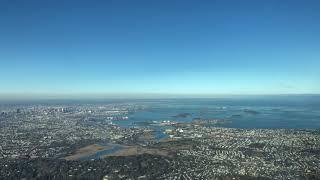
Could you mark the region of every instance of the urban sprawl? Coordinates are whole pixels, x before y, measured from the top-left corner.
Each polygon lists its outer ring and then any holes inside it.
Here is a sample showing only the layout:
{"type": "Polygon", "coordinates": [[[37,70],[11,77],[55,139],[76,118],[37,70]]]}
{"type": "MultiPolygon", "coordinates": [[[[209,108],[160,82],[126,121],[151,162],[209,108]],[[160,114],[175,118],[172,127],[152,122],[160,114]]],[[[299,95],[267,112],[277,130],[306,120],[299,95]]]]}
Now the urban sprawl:
{"type": "MultiPolygon", "coordinates": [[[[304,129],[250,129],[224,128],[218,125],[228,121],[216,120],[206,120],[196,119],[192,122],[182,123],[166,120],[159,122],[145,122],[146,126],[136,126],[120,127],[117,122],[130,121],[130,117],[136,112],[148,108],[147,106],[126,103],[120,104],[38,105],[4,105],[0,107],[0,179],[140,179],[320,179],[320,131],[304,129]],[[158,138],[157,131],[161,131],[164,137],[158,138]]],[[[183,117],[189,115],[187,114],[177,115],[183,117]]]]}

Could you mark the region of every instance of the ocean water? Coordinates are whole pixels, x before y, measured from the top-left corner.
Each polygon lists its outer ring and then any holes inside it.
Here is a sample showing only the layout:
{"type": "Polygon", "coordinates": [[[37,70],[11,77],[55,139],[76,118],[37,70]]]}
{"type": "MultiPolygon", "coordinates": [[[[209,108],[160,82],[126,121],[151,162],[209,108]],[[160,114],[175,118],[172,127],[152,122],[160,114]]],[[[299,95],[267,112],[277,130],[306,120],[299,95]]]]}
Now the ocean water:
{"type": "MultiPolygon", "coordinates": [[[[277,95],[273,96],[237,96],[222,98],[197,98],[157,99],[106,99],[56,100],[10,101],[0,101],[0,109],[5,107],[14,105],[61,104],[73,105],[86,104],[131,104],[140,105],[146,108],[129,114],[129,121],[113,121],[121,127],[132,127],[141,126],[140,122],[149,122],[156,121],[160,122],[166,120],[178,122],[190,122],[193,118],[212,119],[227,119],[232,122],[222,125],[222,127],[243,128],[278,128],[301,129],[316,129],[320,128],[320,95],[277,95]],[[185,118],[175,118],[174,116],[181,113],[190,113],[192,116],[185,118]]],[[[170,127],[157,127],[151,126],[151,128],[161,131],[170,127]]],[[[162,132],[157,134],[159,137],[163,136],[162,132]]]]}
{"type": "MultiPolygon", "coordinates": [[[[136,104],[144,105],[146,108],[130,114],[128,121],[114,122],[117,124],[124,127],[140,126],[138,122],[149,122],[156,121],[160,122],[166,120],[178,122],[186,122],[190,121],[194,118],[211,119],[227,119],[232,121],[220,126],[224,127],[241,128],[277,128],[300,129],[315,129],[320,128],[320,96],[304,95],[306,96],[265,96],[235,97],[227,98],[175,99],[161,99],[144,101],[142,100],[137,101],[136,104]],[[185,118],[175,118],[174,116],[181,113],[190,113],[192,116],[185,118]]],[[[168,127],[158,127],[155,129],[162,130],[168,127]]]]}

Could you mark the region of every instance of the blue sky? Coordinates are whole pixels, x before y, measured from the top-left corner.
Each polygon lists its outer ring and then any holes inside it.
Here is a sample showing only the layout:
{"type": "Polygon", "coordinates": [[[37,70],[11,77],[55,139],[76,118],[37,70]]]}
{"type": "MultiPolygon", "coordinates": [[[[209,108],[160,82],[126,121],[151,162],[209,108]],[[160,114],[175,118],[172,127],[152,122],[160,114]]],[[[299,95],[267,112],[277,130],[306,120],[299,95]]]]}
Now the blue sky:
{"type": "Polygon", "coordinates": [[[1,0],[0,5],[0,94],[140,94],[148,93],[169,94],[275,94],[320,93],[320,2],[316,0],[303,1],[291,0],[274,0],[252,1],[224,0],[217,1],[167,0],[158,1],[154,0],[109,0],[105,1],[59,0],[52,1],[34,0],[23,1],[1,0]]]}

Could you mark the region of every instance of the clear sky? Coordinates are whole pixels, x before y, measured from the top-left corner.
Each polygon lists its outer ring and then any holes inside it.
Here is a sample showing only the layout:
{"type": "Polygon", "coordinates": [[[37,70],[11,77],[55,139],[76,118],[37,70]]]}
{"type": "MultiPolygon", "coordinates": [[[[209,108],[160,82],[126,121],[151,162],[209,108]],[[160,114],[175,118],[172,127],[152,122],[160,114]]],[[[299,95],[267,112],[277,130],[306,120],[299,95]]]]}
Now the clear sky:
{"type": "Polygon", "coordinates": [[[320,93],[320,0],[219,0],[107,0],[103,1],[85,0],[0,0],[0,94],[69,94],[142,94],[146,93],[173,94],[265,94],[320,93]]]}

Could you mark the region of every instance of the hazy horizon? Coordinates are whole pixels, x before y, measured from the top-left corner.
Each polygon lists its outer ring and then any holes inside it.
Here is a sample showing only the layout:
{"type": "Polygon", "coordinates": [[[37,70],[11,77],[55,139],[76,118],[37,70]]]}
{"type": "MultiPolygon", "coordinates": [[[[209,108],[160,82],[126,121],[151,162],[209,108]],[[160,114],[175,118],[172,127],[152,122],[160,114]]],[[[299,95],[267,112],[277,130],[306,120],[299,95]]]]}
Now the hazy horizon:
{"type": "Polygon", "coordinates": [[[95,99],[99,100],[108,99],[165,99],[176,98],[180,99],[180,98],[184,99],[193,98],[244,98],[277,97],[307,97],[320,96],[320,94],[293,94],[295,93],[289,94],[182,94],[148,93],[123,94],[116,93],[94,94],[87,93],[85,94],[72,93],[70,94],[0,94],[0,100],[10,101],[11,100],[15,101],[22,100],[66,100],[70,99],[71,100],[83,100],[90,99],[94,100],[95,99]]]}

